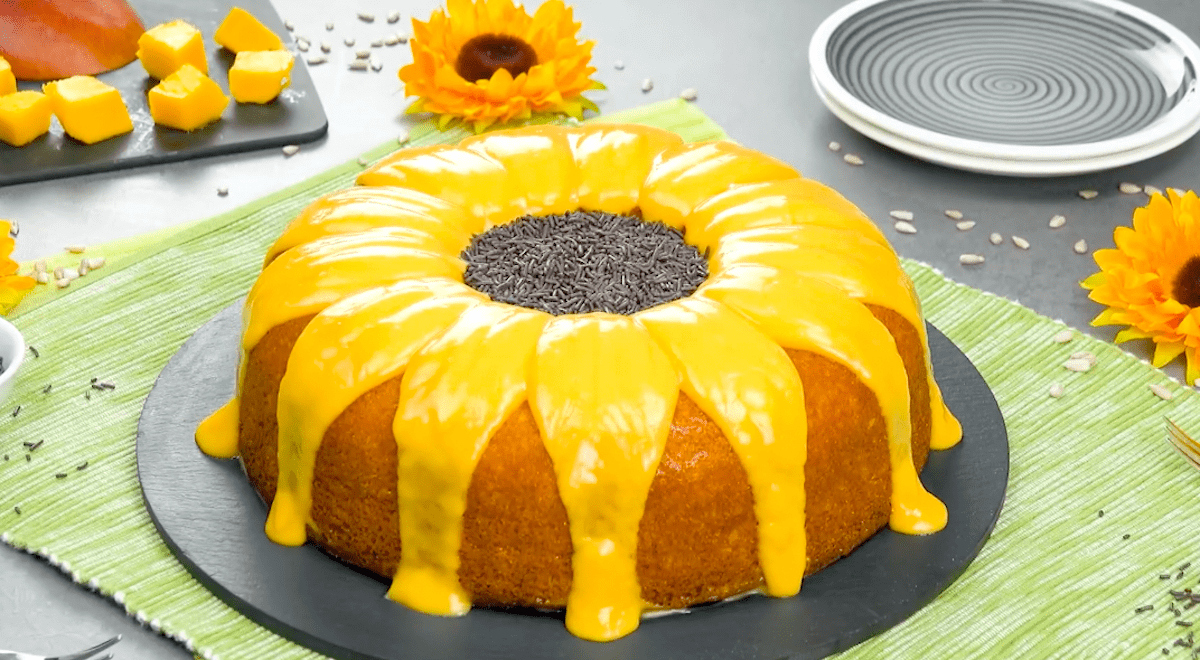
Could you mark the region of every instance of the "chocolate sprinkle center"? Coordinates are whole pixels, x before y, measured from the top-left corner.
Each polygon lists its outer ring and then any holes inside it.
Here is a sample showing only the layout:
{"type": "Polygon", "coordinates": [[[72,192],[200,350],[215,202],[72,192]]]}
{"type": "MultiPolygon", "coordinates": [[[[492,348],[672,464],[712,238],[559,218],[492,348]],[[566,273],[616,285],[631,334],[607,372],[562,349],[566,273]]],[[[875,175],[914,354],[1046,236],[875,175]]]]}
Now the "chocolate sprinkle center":
{"type": "Polygon", "coordinates": [[[600,312],[627,315],[690,295],[708,276],[707,262],[694,246],[685,243],[680,232],[661,223],[645,221],[638,217],[590,211],[577,211],[563,215],[527,216],[476,235],[461,256],[467,262],[464,283],[500,302],[541,310],[554,315],[600,312]]]}

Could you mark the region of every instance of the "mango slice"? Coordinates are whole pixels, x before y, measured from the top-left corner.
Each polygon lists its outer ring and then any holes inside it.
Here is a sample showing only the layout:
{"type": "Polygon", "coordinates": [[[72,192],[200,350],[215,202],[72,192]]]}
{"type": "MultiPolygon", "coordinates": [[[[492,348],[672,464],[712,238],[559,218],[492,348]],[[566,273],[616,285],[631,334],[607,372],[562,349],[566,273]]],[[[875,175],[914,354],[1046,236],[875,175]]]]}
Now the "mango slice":
{"type": "Polygon", "coordinates": [[[16,81],[10,64],[2,57],[0,57],[0,96],[2,96],[16,92],[16,81]]]}
{"type": "Polygon", "coordinates": [[[167,78],[185,64],[191,65],[202,74],[207,74],[208,67],[203,40],[200,31],[192,25],[182,20],[176,20],[171,22],[158,25],[146,32],[139,38],[137,56],[149,75],[160,80],[167,78]]]}
{"type": "Polygon", "coordinates": [[[271,102],[291,83],[290,76],[294,63],[294,58],[290,52],[283,50],[244,51],[237,54],[234,64],[229,71],[230,94],[240,103],[256,103],[263,104],[271,102]]]}
{"type": "Polygon", "coordinates": [[[121,134],[131,132],[133,128],[131,118],[118,90],[90,76],[75,76],[67,79],[46,83],[42,88],[48,98],[54,113],[69,136],[86,144],[93,144],[121,134]]]}
{"type": "Polygon", "coordinates": [[[34,91],[21,91],[8,94],[0,98],[0,140],[16,147],[24,146],[47,132],[50,126],[52,112],[49,100],[44,94],[34,91]]]}
{"type": "Polygon", "coordinates": [[[158,124],[185,131],[192,131],[218,120],[229,102],[217,83],[189,63],[164,79],[148,92],[149,109],[154,121],[158,124]]]}
{"type": "Polygon", "coordinates": [[[244,51],[256,51],[283,50],[284,46],[280,38],[251,14],[243,9],[234,6],[215,32],[214,39],[218,44],[235,53],[240,53],[244,51]]]}

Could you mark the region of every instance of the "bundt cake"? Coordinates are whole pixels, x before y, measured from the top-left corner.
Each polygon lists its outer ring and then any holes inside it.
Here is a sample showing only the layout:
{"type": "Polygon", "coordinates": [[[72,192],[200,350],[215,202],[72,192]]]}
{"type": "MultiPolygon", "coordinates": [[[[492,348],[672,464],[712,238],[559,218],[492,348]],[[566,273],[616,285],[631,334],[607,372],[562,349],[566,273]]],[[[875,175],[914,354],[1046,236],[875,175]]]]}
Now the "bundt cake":
{"type": "Polygon", "coordinates": [[[300,546],[309,538],[340,559],[392,579],[389,597],[424,613],[460,616],[476,605],[564,608],[569,631],[589,640],[612,640],[636,630],[644,610],[686,607],[756,591],[779,597],[797,594],[803,577],[847,554],[886,524],[905,534],[931,534],[946,525],[946,509],[918,480],[929,449],[955,445],[962,433],[933,380],[919,302],[891,247],[870,220],[841,196],[777,160],[726,141],[686,144],[675,134],[640,126],[596,123],[575,127],[535,127],[477,135],[458,144],[405,149],[363,171],[355,188],[326,194],[302,212],[273,244],[245,304],[238,396],[199,426],[196,441],[212,457],[241,457],[250,480],[270,507],[265,532],[277,543],[300,546]]]}

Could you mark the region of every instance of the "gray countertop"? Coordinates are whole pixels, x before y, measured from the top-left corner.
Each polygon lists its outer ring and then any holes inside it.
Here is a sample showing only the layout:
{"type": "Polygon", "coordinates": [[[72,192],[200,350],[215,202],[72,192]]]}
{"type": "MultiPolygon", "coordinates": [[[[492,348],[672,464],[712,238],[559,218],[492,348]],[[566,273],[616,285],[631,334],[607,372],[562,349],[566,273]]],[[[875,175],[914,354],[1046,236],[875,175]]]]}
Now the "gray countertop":
{"type": "MultiPolygon", "coordinates": [[[[789,162],[807,176],[833,186],[879,221],[901,255],[930,263],[955,280],[1014,300],[1101,338],[1111,339],[1116,330],[1087,325],[1101,308],[1087,299],[1077,283],[1096,269],[1089,255],[1075,254],[1071,245],[1083,238],[1092,249],[1111,247],[1113,227],[1129,223],[1132,210],[1145,203],[1145,196],[1119,193],[1119,182],[1195,189],[1200,168],[1200,144],[1194,139],[1155,159],[1109,171],[1063,178],[1027,179],[986,176],[930,165],[872,142],[845,126],[822,106],[808,79],[807,44],[817,24],[844,0],[755,0],[739,5],[720,0],[578,0],[575,5],[583,36],[596,41],[593,62],[608,90],[590,95],[607,112],[674,97],[689,86],[698,90],[697,104],[739,142],[789,162]],[[886,216],[893,208],[913,211],[916,235],[896,234],[886,216]],[[826,147],[831,140],[863,158],[865,165],[853,168],[826,147]],[[942,212],[958,208],[978,225],[961,233],[942,212]],[[962,267],[957,258],[966,251],[986,255],[985,264],[962,267]],[[1066,226],[1052,230],[1047,223],[1056,213],[1067,217],[1066,226]],[[1015,234],[1029,240],[1029,250],[1018,250],[1009,238],[1015,234]],[[1076,192],[1086,188],[1101,191],[1097,199],[1083,200],[1076,192]],[[990,232],[1002,233],[1007,241],[996,247],[987,241],[990,232]],[[641,92],[644,77],[654,81],[652,92],[641,92]]],[[[22,225],[16,258],[28,259],[55,253],[68,244],[93,244],[210,216],[238,206],[323,171],[399,134],[409,122],[395,70],[411,60],[407,46],[382,49],[384,72],[351,72],[346,65],[355,56],[341,42],[346,35],[370,41],[397,29],[380,20],[369,25],[355,19],[356,12],[403,12],[402,28],[414,14],[425,19],[434,4],[357,0],[337,5],[300,0],[274,0],[279,13],[316,44],[325,38],[335,45],[328,64],[310,68],[330,121],[329,135],[289,158],[272,150],[68,179],[0,188],[0,215],[22,225]],[[228,197],[217,196],[217,187],[229,187],[228,197]]],[[[123,660],[187,658],[188,652],[127,618],[118,606],[78,587],[41,561],[0,545],[0,647],[62,653],[121,632],[125,637],[115,656],[123,660]]],[[[1200,41],[1200,15],[1191,4],[1174,0],[1131,0],[1170,22],[1200,41]]],[[[1126,348],[1140,357],[1149,357],[1147,347],[1136,342],[1126,348]]],[[[1183,371],[1176,363],[1166,371],[1178,379],[1183,371]]]]}

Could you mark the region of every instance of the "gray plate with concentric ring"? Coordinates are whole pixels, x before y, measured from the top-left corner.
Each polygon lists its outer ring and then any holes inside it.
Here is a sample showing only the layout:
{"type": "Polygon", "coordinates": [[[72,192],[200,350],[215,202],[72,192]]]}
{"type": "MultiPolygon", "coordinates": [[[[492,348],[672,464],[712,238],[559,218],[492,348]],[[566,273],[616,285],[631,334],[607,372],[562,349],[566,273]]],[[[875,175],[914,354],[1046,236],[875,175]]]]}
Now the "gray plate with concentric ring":
{"type": "Polygon", "coordinates": [[[814,84],[828,107],[850,125],[877,140],[913,155],[958,167],[1010,174],[1058,174],[1101,169],[1150,157],[1180,144],[1200,130],[1200,103],[1197,94],[1200,48],[1179,30],[1150,13],[1116,0],[859,0],[834,13],[818,29],[809,48],[814,84]]]}

